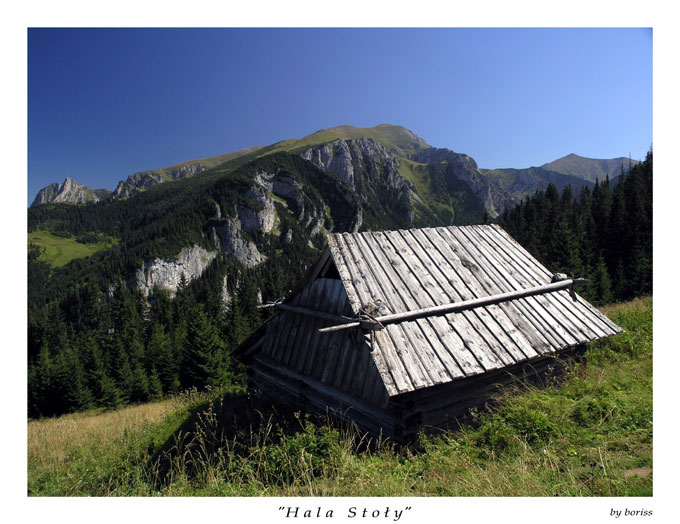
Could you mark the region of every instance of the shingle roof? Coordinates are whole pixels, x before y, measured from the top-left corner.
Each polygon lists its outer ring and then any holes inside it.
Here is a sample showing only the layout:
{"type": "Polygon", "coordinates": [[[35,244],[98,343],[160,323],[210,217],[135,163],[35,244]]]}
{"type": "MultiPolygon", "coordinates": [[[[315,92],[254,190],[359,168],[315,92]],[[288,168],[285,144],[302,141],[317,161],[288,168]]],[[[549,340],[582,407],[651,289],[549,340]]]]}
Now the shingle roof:
{"type": "MultiPolygon", "coordinates": [[[[394,231],[332,234],[328,236],[328,245],[353,311],[357,315],[366,307],[379,304],[379,315],[403,312],[530,288],[550,283],[552,274],[497,225],[429,228],[394,231]]],[[[371,355],[390,396],[502,368],[583,343],[618,333],[622,330],[578,295],[562,290],[460,312],[391,324],[375,333],[371,355]]]]}

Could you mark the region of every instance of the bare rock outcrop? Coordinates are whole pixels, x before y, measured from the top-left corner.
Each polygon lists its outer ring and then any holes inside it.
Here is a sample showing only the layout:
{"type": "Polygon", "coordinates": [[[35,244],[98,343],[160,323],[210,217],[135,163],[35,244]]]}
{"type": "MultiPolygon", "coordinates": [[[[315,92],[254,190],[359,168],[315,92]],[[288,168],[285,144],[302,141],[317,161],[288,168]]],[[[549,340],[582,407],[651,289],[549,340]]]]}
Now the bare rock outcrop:
{"type": "Polygon", "coordinates": [[[52,202],[58,202],[79,204],[94,203],[107,198],[111,196],[111,192],[105,189],[98,189],[94,190],[77,182],[72,179],[67,177],[62,184],[54,183],[42,188],[38,193],[31,206],[31,207],[52,202]]]}
{"type": "Polygon", "coordinates": [[[212,226],[210,230],[210,240],[216,246],[218,250],[231,256],[248,267],[254,267],[262,262],[266,259],[258,250],[256,245],[241,235],[241,227],[239,219],[229,219],[218,226],[212,226]]]}
{"type": "Polygon", "coordinates": [[[258,229],[266,233],[270,233],[274,225],[276,216],[274,204],[271,192],[273,185],[271,182],[265,182],[260,175],[255,180],[255,184],[251,186],[246,195],[250,199],[256,202],[262,208],[258,210],[245,206],[237,206],[237,212],[241,230],[249,232],[258,229]]]}
{"type": "Polygon", "coordinates": [[[187,282],[199,277],[217,255],[216,251],[208,251],[195,245],[190,248],[184,248],[179,254],[176,260],[161,258],[155,258],[145,262],[144,267],[135,271],[133,279],[137,287],[147,296],[155,286],[169,291],[173,297],[183,274],[187,282]]]}

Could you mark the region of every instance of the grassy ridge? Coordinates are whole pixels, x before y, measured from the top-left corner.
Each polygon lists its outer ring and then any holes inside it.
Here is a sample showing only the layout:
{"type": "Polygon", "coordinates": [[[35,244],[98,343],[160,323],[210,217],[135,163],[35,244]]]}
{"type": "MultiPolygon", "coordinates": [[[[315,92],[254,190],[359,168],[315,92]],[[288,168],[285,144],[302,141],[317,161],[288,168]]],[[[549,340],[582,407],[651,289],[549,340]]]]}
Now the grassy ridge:
{"type": "Polygon", "coordinates": [[[421,436],[418,442],[406,448],[369,440],[354,428],[329,421],[321,424],[304,415],[273,408],[264,400],[239,390],[190,396],[100,414],[78,415],[28,422],[29,453],[28,492],[32,495],[114,495],[371,496],[652,496],[652,298],[645,298],[603,309],[627,333],[589,345],[586,364],[575,365],[563,379],[547,379],[545,386],[508,391],[495,408],[476,415],[476,425],[438,436],[421,436]]]}

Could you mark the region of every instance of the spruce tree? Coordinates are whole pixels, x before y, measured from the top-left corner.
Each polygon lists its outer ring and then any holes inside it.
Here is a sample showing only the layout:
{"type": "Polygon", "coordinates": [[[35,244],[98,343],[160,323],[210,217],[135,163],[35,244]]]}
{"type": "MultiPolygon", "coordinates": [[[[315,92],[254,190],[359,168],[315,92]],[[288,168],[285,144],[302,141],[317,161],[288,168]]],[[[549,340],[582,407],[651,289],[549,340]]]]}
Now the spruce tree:
{"type": "Polygon", "coordinates": [[[216,328],[202,309],[198,309],[193,320],[189,325],[186,348],[181,371],[183,387],[193,387],[202,388],[206,386],[217,387],[225,385],[228,379],[228,360],[225,346],[216,328]]]}
{"type": "Polygon", "coordinates": [[[161,381],[158,373],[155,366],[151,370],[148,383],[149,397],[152,400],[157,400],[161,398],[163,394],[163,390],[161,381]]]}

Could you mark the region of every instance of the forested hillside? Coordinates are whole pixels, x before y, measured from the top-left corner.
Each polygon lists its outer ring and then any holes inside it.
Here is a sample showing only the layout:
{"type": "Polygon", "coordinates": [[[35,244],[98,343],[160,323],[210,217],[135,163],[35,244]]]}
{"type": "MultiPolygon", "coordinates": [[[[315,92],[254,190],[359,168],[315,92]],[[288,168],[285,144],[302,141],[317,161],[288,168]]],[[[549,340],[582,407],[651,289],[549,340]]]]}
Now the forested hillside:
{"type": "Polygon", "coordinates": [[[643,163],[634,165],[628,173],[621,172],[612,185],[608,177],[603,181],[597,181],[592,191],[585,186],[578,195],[567,185],[560,194],[552,183],[545,191],[537,192],[512,209],[503,213],[500,223],[513,237],[551,270],[591,279],[594,284],[582,290],[584,297],[599,305],[652,293],[653,239],[652,207],[653,179],[653,156],[650,150],[643,163]]]}
{"type": "Polygon", "coordinates": [[[29,231],[46,230],[85,242],[98,239],[101,234],[117,239],[115,246],[86,258],[78,258],[61,267],[52,267],[41,260],[39,246],[29,247],[28,312],[29,416],[49,415],[97,406],[113,406],[146,400],[194,386],[218,385],[241,376],[227,357],[231,349],[260,322],[258,299],[273,300],[282,297],[316,256],[324,241],[321,231],[313,235],[299,217],[304,205],[306,216],[325,217],[326,225],[341,231],[350,229],[359,205],[353,193],[336,178],[297,156],[280,153],[233,170],[224,166],[198,177],[156,186],[132,198],[82,206],[52,204],[29,209],[29,231]],[[193,244],[214,249],[209,237],[210,229],[224,223],[239,204],[256,210],[259,204],[246,196],[256,173],[269,170],[290,177],[300,185],[300,194],[289,200],[276,200],[277,231],[267,235],[260,231],[240,232],[256,245],[267,262],[250,268],[224,253],[218,255],[199,279],[181,282],[174,299],[167,290],[153,289],[147,298],[129,282],[130,274],[150,257],[174,257],[181,248],[193,244]],[[215,217],[216,203],[227,215],[215,217]]]}

